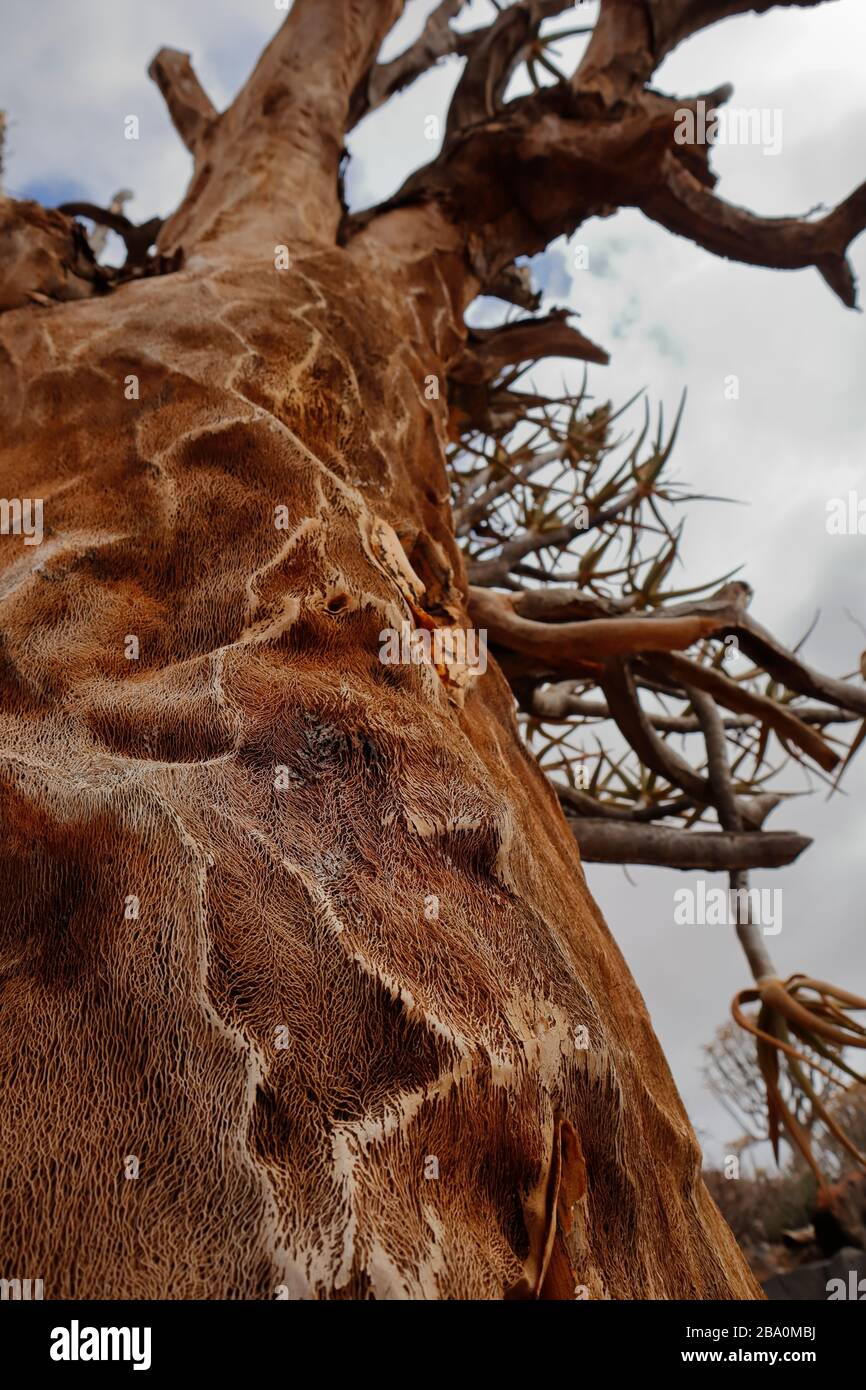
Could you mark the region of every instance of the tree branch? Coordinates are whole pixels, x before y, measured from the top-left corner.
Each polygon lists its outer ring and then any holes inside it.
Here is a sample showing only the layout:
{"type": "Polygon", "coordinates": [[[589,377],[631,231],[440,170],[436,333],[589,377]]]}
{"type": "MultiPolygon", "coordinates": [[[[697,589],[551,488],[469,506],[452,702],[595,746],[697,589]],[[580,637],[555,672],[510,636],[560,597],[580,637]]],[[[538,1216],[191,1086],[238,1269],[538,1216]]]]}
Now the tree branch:
{"type": "MultiPolygon", "coordinates": [[[[94,256],[98,259],[104,250],[108,236],[108,226],[104,223],[97,223],[86,235],[94,256]]],[[[105,211],[110,214],[125,216],[123,209],[126,203],[134,197],[133,192],[128,189],[120,189],[114,195],[105,211]]]]}
{"type": "Polygon", "coordinates": [[[684,39],[724,19],[747,13],[763,14],[771,9],[786,6],[813,8],[825,0],[647,0],[651,16],[656,65],[684,39]]]}
{"type": "Polygon", "coordinates": [[[643,765],[661,775],[670,783],[680,788],[701,805],[714,805],[712,790],[707,780],[702,777],[662,739],[654,731],[638,697],[632,672],[624,660],[610,660],[599,682],[612,716],[620,731],[643,765]]]}
{"type": "Polygon", "coordinates": [[[608,105],[625,98],[644,85],[664,59],[683,39],[725,18],[748,12],[762,13],[781,4],[812,7],[824,0],[601,0],[601,8],[592,39],[572,80],[573,87],[582,91],[594,90],[600,93],[608,105]]]}
{"type": "Polygon", "coordinates": [[[714,802],[721,826],[727,831],[740,831],[743,827],[743,817],[734,789],[727,758],[725,729],[712,699],[704,692],[694,687],[686,687],[686,692],[695,711],[703,733],[707,755],[707,770],[708,780],[714,794],[714,802]]]}
{"type": "Polygon", "coordinates": [[[172,122],[187,149],[195,156],[218,117],[218,112],[203,88],[192,67],[189,54],[165,46],[154,56],[147,73],[157,84],[167,105],[172,122]]]}
{"type": "Polygon", "coordinates": [[[580,622],[540,623],[521,617],[512,598],[472,585],[469,592],[469,609],[476,627],[488,629],[490,641],[543,661],[553,670],[573,675],[573,664],[597,663],[600,667],[609,657],[645,652],[662,652],[685,649],[728,624],[735,625],[740,608],[733,597],[721,612],[668,617],[645,613],[580,622]]]}
{"type": "Polygon", "coordinates": [[[500,11],[494,23],[475,35],[464,71],[454,91],[446,123],[446,141],[460,130],[491,117],[499,110],[507,85],[529,42],[536,34],[543,19],[556,15],[571,7],[575,0],[517,0],[500,11]]]}
{"type": "Polygon", "coordinates": [[[59,205],[58,211],[73,216],[85,217],[116,232],[123,240],[128,253],[124,268],[139,269],[145,265],[150,247],[154,244],[163,222],[161,218],[155,217],[137,226],[130,222],[124,215],[88,202],[70,202],[59,205]]]}
{"type": "Polygon", "coordinates": [[[367,115],[378,108],[439,62],[441,58],[460,51],[473,36],[460,34],[451,28],[450,21],[457,16],[468,0],[441,0],[427,19],[421,34],[413,44],[395,59],[385,64],[373,64],[366,81],[360,82],[353,95],[347,129],[351,129],[367,115]]]}
{"type": "MultiPolygon", "coordinates": [[[[529,712],[545,721],[568,721],[578,717],[587,719],[606,720],[612,717],[604,701],[580,696],[574,693],[575,681],[563,681],[535,690],[532,694],[529,712]]],[[[859,715],[840,709],[813,707],[799,707],[796,713],[799,721],[821,728],[831,724],[857,722],[859,715]]],[[[695,715],[669,715],[653,714],[648,716],[652,726],[657,732],[685,734],[701,733],[701,724],[695,715]]],[[[757,727],[761,722],[756,716],[740,715],[724,718],[722,722],[726,731],[743,731],[757,727]]]]}
{"type": "Polygon", "coordinates": [[[711,695],[718,704],[737,713],[750,714],[775,731],[780,738],[794,744],[811,757],[826,771],[831,771],[838,765],[839,759],[837,755],[814,729],[807,726],[791,711],[764,696],[751,691],[714,669],[673,653],[655,655],[645,664],[648,670],[672,677],[680,686],[690,685],[711,695]]]}
{"type": "MultiPolygon", "coordinates": [[[[866,715],[866,690],[815,673],[779,643],[744,611],[752,590],[736,580],[709,597],[655,611],[577,621],[567,621],[585,601],[577,591],[566,588],[526,591],[509,597],[488,593],[486,605],[480,597],[486,590],[473,586],[470,590],[470,611],[483,616],[492,642],[548,663],[551,670],[573,675],[572,660],[580,665],[582,675],[588,663],[613,656],[645,653],[641,668],[669,679],[682,689],[693,687],[706,692],[725,708],[759,721],[812,757],[825,771],[832,771],[840,760],[814,727],[788,708],[733,681],[714,668],[677,655],[702,636],[738,635],[743,651],[793,690],[866,715]],[[536,622],[531,613],[545,620],[536,622]]],[[[521,537],[502,548],[519,544],[521,537]]]]}
{"type": "Polygon", "coordinates": [[[717,255],[746,263],[781,269],[793,269],[815,266],[829,285],[847,307],[856,307],[856,282],[846,255],[850,242],[866,228],[866,183],[861,184],[841,205],[814,223],[795,218],[763,218],[730,204],[709,191],[670,151],[662,161],[658,186],[639,205],[649,217],[717,255]]]}
{"type": "Polygon", "coordinates": [[[531,274],[528,266],[512,263],[502,267],[493,278],[481,286],[481,293],[496,297],[532,312],[538,311],[542,298],[542,292],[532,290],[531,274]]]}
{"type": "Polygon", "coordinates": [[[461,354],[448,368],[449,379],[471,383],[487,382],[496,378],[505,366],[531,360],[557,356],[607,365],[610,355],[566,322],[574,311],[558,309],[541,318],[520,319],[491,329],[469,328],[466,345],[461,354]]]}
{"type": "Polygon", "coordinates": [[[565,817],[585,861],[618,864],[640,864],[684,870],[731,871],[752,868],[779,868],[794,862],[813,841],[792,831],[721,832],[702,832],[663,826],[627,824],[610,820],[565,817]]]}
{"type": "Polygon", "coordinates": [[[262,257],[261,210],[266,207],[274,241],[292,245],[333,245],[342,214],[338,188],[340,163],[352,96],[372,65],[382,41],[403,10],[403,0],[297,0],[236,98],[211,129],[207,159],[196,173],[183,202],[161,231],[160,250],[209,243],[258,259],[262,257]]]}
{"type": "Polygon", "coordinates": [[[810,667],[780,643],[748,614],[745,614],[735,630],[741,650],[771,676],[792,691],[856,712],[861,716],[866,716],[866,689],[826,676],[810,667]]]}
{"type": "MultiPolygon", "coordinates": [[[[715,179],[709,169],[710,144],[678,144],[676,114],[699,100],[666,97],[644,86],[666,44],[726,13],[742,12],[751,6],[713,4],[651,11],[666,18],[668,36],[660,48],[656,41],[646,0],[607,0],[583,60],[570,85],[560,83],[500,106],[494,98],[514,49],[504,47],[490,86],[467,83],[466,101],[451,108],[454,119],[439,158],[410,177],[399,192],[385,204],[345,221],[343,238],[350,239],[389,210],[410,203],[435,203],[463,238],[472,272],[485,284],[517,256],[534,254],[562,234],[570,235],[590,216],[607,216],[622,207],[637,207],[662,225],[723,257],[780,270],[815,266],[846,307],[856,306],[855,281],[846,257],[850,243],[866,226],[866,184],[859,187],[835,209],[820,219],[764,218],[730,205],[711,193],[715,179]]],[[[491,28],[516,37],[518,20],[508,8],[491,28]]],[[[721,88],[702,99],[712,106],[728,98],[731,88],[721,88]]]]}
{"type": "MultiPolygon", "coordinates": [[[[563,623],[575,618],[609,616],[633,610],[638,599],[603,599],[596,595],[570,586],[552,585],[541,589],[525,590],[515,595],[511,601],[515,611],[522,617],[552,623],[563,623]]],[[[658,617],[714,617],[720,626],[728,621],[732,612],[738,614],[737,621],[741,626],[745,619],[745,609],[752,597],[751,586],[740,581],[732,581],[706,597],[679,604],[673,604],[641,615],[652,620],[658,617]]]]}
{"type": "MultiPolygon", "coordinates": [[[[689,688],[688,692],[703,730],[707,752],[709,780],[714,792],[717,811],[723,830],[736,833],[741,831],[743,823],[742,809],[735,795],[728,763],[725,734],[713,700],[701,690],[689,688]]],[[[745,915],[737,911],[736,931],[756,981],[775,975],[776,971],[761,934],[752,919],[750,901],[747,897],[745,915]]],[[[748,887],[747,868],[739,866],[730,873],[730,889],[737,891],[748,887]]]]}

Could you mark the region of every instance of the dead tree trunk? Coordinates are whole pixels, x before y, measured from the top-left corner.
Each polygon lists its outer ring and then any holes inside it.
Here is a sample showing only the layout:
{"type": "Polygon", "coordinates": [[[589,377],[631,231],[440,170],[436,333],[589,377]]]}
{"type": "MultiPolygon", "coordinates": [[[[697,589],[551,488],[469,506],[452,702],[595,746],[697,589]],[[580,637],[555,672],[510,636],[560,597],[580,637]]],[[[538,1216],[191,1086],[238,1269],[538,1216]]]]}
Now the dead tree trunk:
{"type": "MultiPolygon", "coordinates": [[[[592,45],[585,92],[527,101],[498,123],[480,107],[471,53],[443,157],[390,206],[350,223],[339,205],[339,165],[346,126],[383,95],[370,73],[400,0],[299,0],[232,107],[218,117],[182,55],[164,51],[151,68],[197,164],[186,200],[158,234],[159,263],[108,293],[65,217],[10,205],[24,248],[0,333],[8,437],[3,493],[45,500],[43,544],[2,537],[3,1053],[2,1145],[7,1168],[0,1226],[3,1259],[44,1280],[46,1297],[270,1298],[278,1287],[311,1298],[753,1297],[758,1289],[701,1179],[699,1149],[637,989],[591,895],[555,796],[518,739],[512,692],[495,664],[475,683],[458,666],[386,665],[378,659],[382,629],[470,622],[466,575],[454,537],[444,463],[449,368],[465,350],[464,307],[510,261],[594,209],[646,196],[661,221],[708,220],[712,194],[686,169],[650,191],[645,156],[667,163],[643,35],[629,85],[608,51],[643,5],[608,5],[592,45]],[[544,179],[552,192],[536,215],[532,183],[544,179]],[[642,121],[642,158],[627,162],[642,121]]],[[[851,225],[836,214],[783,234],[794,259],[841,281],[851,225]]],[[[738,231],[728,216],[716,250],[736,255],[738,231]]]]}

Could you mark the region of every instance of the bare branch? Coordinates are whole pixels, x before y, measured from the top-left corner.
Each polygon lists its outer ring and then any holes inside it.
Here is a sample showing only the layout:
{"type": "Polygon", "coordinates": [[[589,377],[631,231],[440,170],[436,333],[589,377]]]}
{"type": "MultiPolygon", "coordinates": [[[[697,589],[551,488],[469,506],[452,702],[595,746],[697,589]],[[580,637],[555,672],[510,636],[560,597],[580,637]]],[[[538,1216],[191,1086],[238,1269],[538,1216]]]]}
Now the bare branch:
{"type": "MultiPolygon", "coordinates": [[[[531,712],[539,718],[551,721],[568,720],[578,717],[601,720],[612,718],[605,702],[579,696],[574,693],[575,681],[563,681],[535,690],[532,695],[531,712]]],[[[799,720],[817,727],[825,727],[830,724],[856,722],[859,716],[848,711],[815,707],[798,707],[796,713],[799,720]]],[[[695,715],[668,715],[654,714],[649,716],[652,727],[659,732],[683,734],[701,733],[701,724],[695,715]]],[[[722,723],[725,731],[744,731],[755,727],[761,722],[754,716],[742,715],[723,718],[722,723]]]]}
{"type": "Polygon", "coordinates": [[[725,731],[713,701],[706,693],[693,687],[687,687],[686,692],[695,711],[703,732],[707,754],[708,781],[714,793],[714,802],[720,822],[724,830],[739,831],[743,826],[743,816],[734,791],[727,756],[725,731]]]}
{"type": "MultiPolygon", "coordinates": [[[[634,609],[637,599],[605,600],[569,586],[552,585],[543,589],[525,590],[512,599],[514,610],[524,618],[554,623],[562,623],[575,618],[609,616],[634,609]]],[[[670,604],[652,614],[643,614],[653,620],[659,615],[669,618],[678,617],[714,617],[719,625],[728,621],[732,612],[737,612],[739,623],[745,619],[745,608],[752,598],[752,587],[740,581],[732,581],[707,597],[680,604],[670,604]]]]}
{"type": "Polygon", "coordinates": [[[744,653],[790,690],[830,703],[866,716],[866,689],[826,676],[810,667],[778,641],[749,615],[744,616],[737,629],[738,642],[744,653]]]}
{"type": "Polygon", "coordinates": [[[469,328],[466,346],[456,361],[449,365],[448,377],[457,381],[474,383],[492,381],[507,365],[556,356],[588,361],[606,366],[610,355],[566,322],[574,311],[558,309],[543,317],[515,320],[500,327],[488,329],[469,328]]]}
{"type": "MultiPolygon", "coordinates": [[[[709,144],[677,144],[677,115],[699,100],[666,97],[644,86],[665,46],[658,48],[646,0],[606,0],[587,52],[570,86],[559,84],[499,106],[497,92],[516,54],[513,45],[503,47],[491,77],[470,85],[467,66],[466,104],[453,106],[448,138],[437,159],[411,176],[400,191],[382,207],[348,219],[343,232],[348,239],[389,209],[408,203],[435,202],[464,238],[471,267],[483,284],[517,256],[537,252],[558,235],[572,233],[590,216],[608,216],[619,207],[637,207],[662,225],[723,257],[777,269],[815,267],[846,306],[855,307],[856,288],[846,251],[866,225],[866,184],[822,218],[761,218],[714,196],[709,144]]],[[[705,11],[715,17],[747,9],[748,5],[692,5],[667,11],[669,40],[703,26],[705,11]]],[[[515,6],[503,11],[491,30],[516,39],[522,19],[515,6]]],[[[727,86],[700,98],[713,107],[731,95],[727,86]]]]}
{"type": "Polygon", "coordinates": [[[137,226],[130,222],[124,215],[88,202],[70,202],[59,205],[58,211],[73,216],[85,217],[116,232],[123,239],[127,253],[126,267],[139,269],[145,265],[149,248],[153,246],[164,220],[156,216],[137,226]]]}
{"type": "Polygon", "coordinates": [[[601,0],[601,8],[591,42],[572,81],[576,89],[598,91],[609,105],[626,97],[649,79],[668,53],[687,37],[727,17],[750,12],[762,13],[779,5],[815,6],[824,0],[601,0]]]}
{"type": "Polygon", "coordinates": [[[815,266],[846,307],[856,307],[856,282],[846,256],[850,242],[866,228],[866,183],[861,184],[844,202],[820,220],[808,221],[795,218],[763,218],[725,202],[700,182],[670,151],[662,160],[659,185],[639,204],[649,217],[717,255],[750,264],[782,269],[793,269],[815,266]]]}
{"type": "MultiPolygon", "coordinates": [[[[476,496],[454,511],[455,534],[462,535],[469,531],[475,523],[484,517],[490,506],[498,497],[511,490],[517,480],[525,479],[538,469],[542,462],[537,454],[532,454],[525,462],[514,469],[505,472],[502,477],[490,483],[476,496]]],[[[560,449],[552,451],[547,461],[554,461],[556,457],[561,457],[564,452],[560,449]]]]}
{"type": "MultiPolygon", "coordinates": [[[[108,225],[104,223],[97,223],[86,235],[94,255],[98,259],[104,250],[108,237],[108,225]]],[[[134,196],[132,191],[128,189],[121,189],[113,196],[106,211],[111,214],[125,216],[123,209],[125,205],[134,196]]]]}
{"type": "Polygon", "coordinates": [[[579,66],[572,79],[572,87],[582,92],[597,91],[608,106],[627,97],[651,76],[657,64],[654,48],[652,24],[648,5],[642,0],[601,0],[601,8],[592,36],[579,66]]]}
{"type": "MultiPolygon", "coordinates": [[[[725,734],[714,702],[705,692],[690,687],[688,692],[704,733],[708,764],[708,778],[713,791],[720,823],[726,832],[741,832],[743,824],[742,809],[735,795],[728,763],[725,734]]],[[[745,913],[736,913],[736,933],[757,982],[777,973],[760,931],[752,919],[750,899],[746,898],[745,913]]],[[[730,889],[735,892],[748,888],[748,871],[743,865],[730,872],[730,889]]]]}
{"type": "Polygon", "coordinates": [[[590,819],[566,817],[567,821],[585,861],[622,864],[641,864],[685,870],[728,871],[752,868],[779,868],[794,862],[813,841],[792,831],[726,832],[702,832],[663,826],[620,823],[606,819],[590,819]]]}
{"type": "Polygon", "coordinates": [[[195,156],[218,117],[218,112],[203,88],[192,67],[189,53],[165,47],[154,56],[147,73],[156,83],[166,103],[174,126],[187,149],[195,156]]]}
{"type": "Polygon", "coordinates": [[[698,803],[705,805],[713,804],[713,794],[709,783],[702,777],[662,739],[654,731],[638,697],[632,672],[624,660],[610,660],[599,682],[612,716],[629,745],[637,754],[643,764],[665,778],[671,784],[681,788],[698,803]]]}
{"type": "Polygon", "coordinates": [[[494,115],[500,107],[510,78],[521,60],[527,46],[536,33],[543,19],[556,15],[571,7],[573,0],[518,0],[501,10],[494,22],[474,37],[465,68],[455,90],[447,118],[445,142],[458,131],[494,115]]]}
{"type": "Polygon", "coordinates": [[[812,8],[825,0],[648,0],[652,21],[655,60],[657,64],[684,39],[723,19],[747,13],[763,14],[771,9],[784,6],[812,8]]]}
{"type": "Polygon", "coordinates": [[[466,567],[472,586],[487,586],[505,583],[510,572],[520,560],[531,554],[551,547],[566,547],[579,533],[580,529],[577,524],[569,524],[547,530],[523,532],[502,546],[497,556],[493,559],[470,562],[466,567]]]}
{"type": "Polygon", "coordinates": [[[833,771],[840,759],[814,729],[807,726],[791,710],[731,680],[719,671],[676,654],[671,653],[652,658],[648,668],[671,676],[681,685],[691,685],[710,694],[717,703],[735,712],[753,715],[783,738],[799,747],[827,771],[833,771]]]}
{"type": "Polygon", "coordinates": [[[353,95],[347,129],[353,128],[365,116],[378,108],[439,62],[441,58],[460,51],[472,35],[462,35],[451,28],[450,22],[466,4],[466,0],[441,0],[427,19],[419,38],[407,49],[391,62],[373,65],[366,82],[359,83],[353,95]]]}
{"type": "Polygon", "coordinates": [[[552,624],[535,622],[519,616],[512,599],[483,588],[472,586],[469,597],[470,612],[477,626],[488,630],[491,642],[544,661],[553,670],[570,674],[573,664],[595,663],[600,667],[609,657],[639,652],[684,650],[703,637],[709,636],[726,623],[735,624],[739,608],[733,599],[723,614],[695,614],[670,618],[646,613],[587,621],[552,624]]]}

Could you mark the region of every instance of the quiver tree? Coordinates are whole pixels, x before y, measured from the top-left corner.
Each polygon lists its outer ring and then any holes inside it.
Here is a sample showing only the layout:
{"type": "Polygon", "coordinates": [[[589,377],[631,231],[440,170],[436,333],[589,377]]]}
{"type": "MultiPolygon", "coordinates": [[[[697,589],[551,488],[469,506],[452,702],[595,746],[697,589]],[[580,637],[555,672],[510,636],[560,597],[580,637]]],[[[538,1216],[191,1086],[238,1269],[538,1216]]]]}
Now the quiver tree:
{"type": "MultiPolygon", "coordinates": [[[[855,301],[846,247],[866,223],[866,185],[819,220],[760,219],[717,198],[705,148],[674,142],[675,100],[648,85],[673,46],[716,19],[766,4],[606,0],[575,74],[507,103],[504,90],[518,64],[550,62],[538,25],[566,4],[511,4],[485,29],[457,36],[448,25],[461,5],[441,4],[408,54],[380,66],[376,52],[403,8],[399,0],[298,0],[229,109],[216,112],[183,53],[163,49],[150,66],[195,169],[176,213],[134,228],[120,211],[3,202],[0,341],[7,426],[4,491],[45,502],[42,544],[3,537],[4,1046],[2,1251],[44,1276],[46,1296],[409,1298],[752,1297],[758,1290],[702,1182],[697,1144],[630,974],[590,895],[558,794],[522,741],[515,704],[538,719],[537,700],[601,698],[639,758],[689,814],[709,805],[719,817],[715,866],[746,868],[768,807],[731,784],[717,757],[717,705],[828,768],[838,761],[817,715],[724,677],[708,645],[730,634],[773,680],[841,718],[863,714],[861,688],[818,678],[748,619],[743,587],[676,604],[656,584],[612,598],[586,571],[563,590],[546,546],[481,533],[478,489],[465,477],[456,529],[447,456],[456,434],[501,430],[516,402],[509,367],[550,353],[601,362],[605,354],[557,314],[469,333],[463,314],[481,292],[533,313],[537,303],[521,260],[593,217],[630,205],[715,253],[765,266],[816,267],[847,306],[855,301]],[[464,57],[439,155],[384,205],[350,216],[341,199],[343,142],[350,126],[449,51],[464,57]],[[496,659],[482,676],[455,658],[391,664],[380,659],[381,631],[487,628],[496,659]],[[710,763],[690,772],[639,702],[647,683],[701,725],[710,763]],[[100,266],[75,214],[118,229],[128,248],[123,268],[100,266]]],[[[597,782],[591,807],[564,796],[570,814],[608,821],[597,782]]],[[[654,819],[617,816],[635,846],[654,819]]],[[[634,484],[652,502],[653,469],[634,484]]],[[[578,536],[545,538],[563,554],[578,536]]]]}

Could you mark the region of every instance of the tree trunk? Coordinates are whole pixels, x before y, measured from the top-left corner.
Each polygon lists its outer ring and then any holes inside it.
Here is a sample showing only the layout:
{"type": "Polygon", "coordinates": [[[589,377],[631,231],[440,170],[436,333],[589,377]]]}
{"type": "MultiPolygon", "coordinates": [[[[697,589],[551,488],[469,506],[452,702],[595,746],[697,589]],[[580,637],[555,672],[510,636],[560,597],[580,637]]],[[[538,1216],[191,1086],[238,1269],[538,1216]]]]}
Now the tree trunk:
{"type": "MultiPolygon", "coordinates": [[[[750,1298],[760,1293],[701,1179],[699,1148],[633,979],[592,897],[555,795],[520,743],[510,688],[494,664],[468,685],[457,668],[382,663],[380,631],[444,619],[468,626],[466,574],[453,535],[445,466],[447,365],[464,347],[463,309],[480,287],[449,224],[429,203],[387,211],[342,247],[336,244],[338,142],[308,160],[302,137],[269,135],[249,162],[249,110],[281,109],[267,53],[258,72],[206,147],[186,203],[162,231],[160,250],[185,249],[185,268],[74,303],[13,309],[0,319],[2,387],[10,436],[3,492],[45,501],[42,546],[3,536],[2,596],[4,984],[2,1148],[13,1155],[0,1217],[4,1262],[44,1281],[46,1298],[298,1298],[750,1298]],[[277,246],[289,247],[289,268],[275,268],[277,246]]],[[[358,34],[333,42],[343,104],[398,6],[382,4],[353,70],[347,56],[358,34]]]]}

